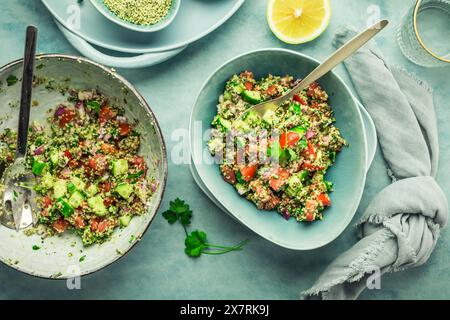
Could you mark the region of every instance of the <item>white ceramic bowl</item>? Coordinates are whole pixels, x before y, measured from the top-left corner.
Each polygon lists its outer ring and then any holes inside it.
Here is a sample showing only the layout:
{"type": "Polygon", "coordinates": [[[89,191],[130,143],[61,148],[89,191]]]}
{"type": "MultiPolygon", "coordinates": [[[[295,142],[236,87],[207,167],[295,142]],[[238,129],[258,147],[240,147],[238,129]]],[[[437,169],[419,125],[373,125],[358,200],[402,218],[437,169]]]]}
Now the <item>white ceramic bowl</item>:
{"type": "MultiPolygon", "coordinates": [[[[149,166],[148,174],[159,180],[159,186],[149,201],[148,211],[145,215],[133,218],[129,226],[123,229],[118,229],[114,232],[110,241],[84,248],[78,236],[67,231],[61,236],[50,237],[42,240],[38,235],[26,236],[23,231],[19,232],[0,226],[0,261],[18,270],[31,275],[47,278],[67,278],[92,273],[109,265],[129,251],[145,233],[158,209],[165,189],[167,174],[167,163],[165,143],[155,116],[144,99],[131,84],[112,70],[83,58],[63,55],[46,54],[37,56],[35,76],[44,76],[55,85],[61,84],[76,89],[88,89],[97,88],[114,103],[125,105],[126,116],[131,119],[139,119],[138,129],[142,134],[141,153],[149,166]],[[32,250],[34,245],[40,246],[39,250],[32,250]]],[[[17,60],[0,68],[0,130],[17,127],[18,115],[17,109],[11,108],[9,104],[18,102],[21,84],[22,60],[17,60]],[[6,79],[11,75],[15,76],[20,80],[15,84],[8,87],[6,79]]],[[[46,111],[67,100],[58,90],[45,89],[46,83],[33,88],[33,100],[38,101],[39,105],[31,109],[31,121],[37,120],[45,124],[46,111]]]]}

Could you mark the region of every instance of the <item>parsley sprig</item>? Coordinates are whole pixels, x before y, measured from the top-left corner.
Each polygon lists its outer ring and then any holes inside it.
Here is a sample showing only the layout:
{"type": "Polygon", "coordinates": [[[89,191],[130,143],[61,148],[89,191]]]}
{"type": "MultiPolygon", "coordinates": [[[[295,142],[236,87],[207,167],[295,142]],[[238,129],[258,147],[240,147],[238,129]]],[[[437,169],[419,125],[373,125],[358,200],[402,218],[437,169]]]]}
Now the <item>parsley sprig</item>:
{"type": "Polygon", "coordinates": [[[185,244],[185,254],[191,257],[198,257],[203,254],[215,255],[229,253],[227,252],[242,250],[243,246],[248,242],[248,239],[234,246],[224,246],[207,243],[207,236],[206,232],[200,230],[196,230],[190,233],[188,231],[186,227],[190,225],[192,217],[192,211],[189,206],[182,199],[177,198],[172,201],[171,200],[169,209],[162,214],[165,219],[172,225],[178,221],[182,225],[186,235],[185,244]]]}

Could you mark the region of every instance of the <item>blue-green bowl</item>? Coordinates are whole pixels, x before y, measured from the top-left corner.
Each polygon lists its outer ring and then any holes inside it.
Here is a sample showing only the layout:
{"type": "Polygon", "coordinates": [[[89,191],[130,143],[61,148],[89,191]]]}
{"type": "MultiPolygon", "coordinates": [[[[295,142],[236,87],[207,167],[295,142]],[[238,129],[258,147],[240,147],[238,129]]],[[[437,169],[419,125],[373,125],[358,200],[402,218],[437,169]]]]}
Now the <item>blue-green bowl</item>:
{"type": "Polygon", "coordinates": [[[310,250],[326,245],[338,237],[352,220],[360,201],[364,187],[366,171],[366,140],[362,117],[349,89],[343,81],[334,73],[330,72],[318,81],[329,95],[329,101],[334,111],[337,120],[336,124],[349,144],[338,156],[335,164],[327,173],[327,180],[333,181],[335,191],[331,194],[332,206],[324,212],[324,220],[311,223],[299,223],[292,219],[287,221],[274,211],[270,212],[258,210],[253,203],[238,195],[234,188],[223,180],[217,166],[207,151],[207,137],[203,137],[202,133],[209,128],[216,111],[216,107],[219,95],[223,92],[226,81],[234,74],[247,70],[253,71],[257,79],[269,74],[278,75],[289,74],[297,78],[303,78],[319,64],[317,60],[294,51],[279,49],[263,49],[243,54],[227,62],[212,74],[201,89],[191,113],[190,126],[190,147],[192,157],[200,178],[211,193],[235,218],[261,236],[283,247],[298,250],[310,250]],[[199,122],[203,126],[200,133],[199,122]]]}
{"type": "Polygon", "coordinates": [[[103,0],[90,0],[93,6],[105,17],[111,21],[123,27],[134,31],[143,32],[155,32],[160,30],[168,26],[175,18],[177,14],[181,4],[181,0],[172,0],[172,5],[167,14],[162,20],[154,24],[150,25],[140,25],[132,23],[122,19],[115,14],[105,5],[103,0]]]}

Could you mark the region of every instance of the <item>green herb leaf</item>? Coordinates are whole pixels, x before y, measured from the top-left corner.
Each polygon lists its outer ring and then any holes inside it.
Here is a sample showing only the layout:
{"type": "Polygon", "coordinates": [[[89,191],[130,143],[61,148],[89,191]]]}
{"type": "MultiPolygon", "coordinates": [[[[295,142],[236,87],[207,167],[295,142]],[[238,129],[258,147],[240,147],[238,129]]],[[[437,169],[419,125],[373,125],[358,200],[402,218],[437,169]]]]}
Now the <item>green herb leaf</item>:
{"type": "Polygon", "coordinates": [[[100,111],[100,103],[96,101],[88,101],[87,104],[86,104],[89,109],[96,113],[99,113],[100,111]]]}
{"type": "Polygon", "coordinates": [[[79,258],[79,262],[83,262],[85,260],[86,256],[87,255],[84,255],[79,258]]]}
{"type": "Polygon", "coordinates": [[[178,219],[178,215],[170,210],[169,210],[162,213],[163,217],[171,224],[175,223],[178,219]]]}
{"type": "Polygon", "coordinates": [[[204,254],[214,255],[227,253],[232,251],[241,250],[244,245],[247,241],[245,241],[237,245],[232,247],[209,244],[206,242],[207,234],[203,231],[197,230],[188,234],[186,226],[187,226],[191,223],[192,213],[188,204],[178,198],[170,202],[170,209],[162,213],[163,216],[171,225],[178,221],[182,224],[186,234],[185,243],[185,253],[190,257],[198,257],[204,254]]]}
{"type": "Polygon", "coordinates": [[[36,245],[33,245],[32,248],[35,252],[36,251],[40,249],[40,247],[36,245]]]}
{"type": "Polygon", "coordinates": [[[11,86],[15,84],[16,82],[17,84],[18,79],[17,77],[13,75],[9,75],[7,79],[6,80],[8,86],[11,86]]]}

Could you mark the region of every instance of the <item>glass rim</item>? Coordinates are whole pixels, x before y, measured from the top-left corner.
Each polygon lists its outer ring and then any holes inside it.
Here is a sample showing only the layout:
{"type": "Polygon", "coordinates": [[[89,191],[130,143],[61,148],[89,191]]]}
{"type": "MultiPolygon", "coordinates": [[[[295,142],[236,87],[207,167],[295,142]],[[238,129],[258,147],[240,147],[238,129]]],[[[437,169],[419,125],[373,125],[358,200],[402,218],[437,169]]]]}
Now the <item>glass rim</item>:
{"type": "Polygon", "coordinates": [[[417,23],[417,17],[419,12],[420,4],[421,6],[423,0],[416,0],[416,3],[414,8],[413,19],[413,25],[415,34],[417,39],[419,43],[422,47],[425,50],[431,55],[435,58],[441,61],[448,63],[450,63],[450,59],[445,58],[437,54],[427,47],[422,38],[420,35],[417,23]]]}

